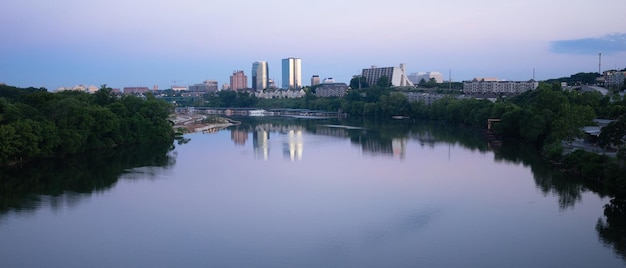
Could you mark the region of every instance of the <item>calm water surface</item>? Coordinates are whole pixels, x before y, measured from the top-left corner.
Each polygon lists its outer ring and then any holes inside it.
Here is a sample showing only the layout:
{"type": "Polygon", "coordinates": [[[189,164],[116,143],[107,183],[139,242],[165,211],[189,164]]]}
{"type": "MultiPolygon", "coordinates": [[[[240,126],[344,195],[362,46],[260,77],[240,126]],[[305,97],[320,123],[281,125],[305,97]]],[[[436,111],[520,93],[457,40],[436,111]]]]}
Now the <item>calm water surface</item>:
{"type": "Polygon", "coordinates": [[[0,218],[0,267],[622,267],[625,263],[614,220],[608,222],[602,207],[612,199],[600,196],[579,183],[554,174],[526,146],[490,144],[480,135],[467,130],[400,121],[386,122],[341,122],[329,120],[268,120],[262,119],[215,133],[187,135],[189,142],[169,151],[152,148],[147,153],[142,149],[67,160],[63,162],[3,172],[0,218]],[[26,187],[19,180],[30,181],[26,187]]]}

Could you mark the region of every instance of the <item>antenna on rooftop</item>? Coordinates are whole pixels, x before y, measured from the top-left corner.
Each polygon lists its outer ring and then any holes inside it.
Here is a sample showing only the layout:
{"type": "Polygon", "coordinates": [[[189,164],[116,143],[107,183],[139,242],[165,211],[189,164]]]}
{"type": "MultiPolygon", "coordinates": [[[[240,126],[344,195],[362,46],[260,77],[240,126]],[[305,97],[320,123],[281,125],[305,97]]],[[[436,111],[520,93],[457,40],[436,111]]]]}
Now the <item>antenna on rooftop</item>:
{"type": "Polygon", "coordinates": [[[598,74],[602,74],[601,71],[601,55],[602,55],[600,51],[599,53],[599,63],[598,74]]]}
{"type": "Polygon", "coordinates": [[[449,69],[449,89],[451,92],[451,85],[452,81],[451,74],[451,69],[449,69]]]}
{"type": "Polygon", "coordinates": [[[174,80],[170,81],[172,82],[175,87],[177,84],[177,82],[182,82],[182,80],[174,80]]]}

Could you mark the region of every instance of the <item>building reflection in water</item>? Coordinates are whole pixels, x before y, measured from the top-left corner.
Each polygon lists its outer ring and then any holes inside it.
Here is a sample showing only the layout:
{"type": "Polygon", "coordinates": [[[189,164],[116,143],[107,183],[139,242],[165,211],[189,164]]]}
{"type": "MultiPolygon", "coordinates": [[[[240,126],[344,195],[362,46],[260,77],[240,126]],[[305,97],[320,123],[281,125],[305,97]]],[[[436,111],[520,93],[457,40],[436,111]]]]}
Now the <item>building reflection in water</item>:
{"type": "Polygon", "coordinates": [[[248,138],[248,132],[246,131],[235,129],[236,130],[231,130],[231,138],[234,142],[235,144],[240,145],[245,145],[246,142],[248,138]]]}
{"type": "MultiPolygon", "coordinates": [[[[284,159],[288,159],[292,161],[297,161],[302,160],[304,143],[304,134],[306,130],[302,126],[294,125],[259,124],[252,128],[252,141],[255,159],[259,159],[268,160],[270,153],[270,133],[274,132],[279,134],[284,159]]],[[[407,137],[385,138],[369,134],[363,130],[355,130],[351,133],[344,128],[328,126],[317,127],[313,135],[318,135],[345,138],[350,138],[352,143],[359,144],[365,153],[376,155],[383,155],[405,160],[406,155],[407,137]]],[[[239,129],[231,131],[231,137],[235,144],[244,145],[248,137],[248,132],[239,129]]]]}
{"type": "Polygon", "coordinates": [[[404,159],[406,154],[406,139],[404,138],[394,138],[393,140],[392,138],[392,143],[393,157],[397,157],[401,159],[404,159]]]}
{"type": "Polygon", "coordinates": [[[270,131],[258,129],[253,132],[253,146],[255,157],[255,158],[259,159],[268,160],[269,156],[269,147],[270,131]]]}
{"type": "Polygon", "coordinates": [[[287,134],[287,141],[283,143],[283,153],[284,157],[293,161],[302,159],[303,147],[303,134],[301,128],[296,130],[289,130],[287,134]]]}

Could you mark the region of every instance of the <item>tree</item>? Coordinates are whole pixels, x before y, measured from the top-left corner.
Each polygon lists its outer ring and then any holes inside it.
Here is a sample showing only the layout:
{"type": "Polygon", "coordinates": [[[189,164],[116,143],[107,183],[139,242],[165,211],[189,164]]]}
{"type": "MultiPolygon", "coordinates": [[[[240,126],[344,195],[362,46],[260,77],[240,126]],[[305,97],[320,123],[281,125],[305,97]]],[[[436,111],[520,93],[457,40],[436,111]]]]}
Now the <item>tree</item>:
{"type": "Polygon", "coordinates": [[[354,76],[350,81],[350,88],[354,89],[358,89],[365,88],[369,87],[369,84],[367,82],[365,77],[363,76],[354,76]]]}
{"type": "Polygon", "coordinates": [[[382,112],[388,115],[409,115],[409,109],[410,105],[405,95],[400,93],[393,93],[388,96],[381,96],[381,106],[382,112]]]}
{"type": "Polygon", "coordinates": [[[21,138],[16,132],[15,128],[11,125],[6,125],[2,124],[4,125],[0,125],[0,162],[5,163],[10,161],[17,157],[18,157],[20,148],[22,143],[21,138]]]}
{"type": "Polygon", "coordinates": [[[419,81],[418,86],[421,87],[427,87],[426,84],[426,80],[423,78],[419,81]]]}
{"type": "Polygon", "coordinates": [[[435,78],[430,78],[427,82],[425,79],[421,79],[418,85],[420,87],[428,88],[432,88],[437,87],[438,84],[435,78]]]}
{"type": "Polygon", "coordinates": [[[559,140],[572,141],[576,138],[581,137],[583,133],[581,128],[592,123],[593,118],[595,118],[595,113],[592,108],[588,106],[574,105],[567,103],[563,103],[560,107],[559,112],[552,124],[551,129],[552,134],[555,139],[559,140]]]}
{"type": "Polygon", "coordinates": [[[96,104],[103,106],[113,103],[116,99],[112,92],[112,89],[107,87],[106,84],[102,84],[104,85],[101,85],[100,89],[94,93],[95,101],[96,104]]]}
{"type": "Polygon", "coordinates": [[[218,95],[221,107],[236,107],[237,103],[237,92],[230,90],[223,90],[219,92],[218,91],[218,95]]]}
{"type": "Polygon", "coordinates": [[[603,127],[601,133],[598,138],[598,142],[602,145],[608,147],[614,146],[620,148],[624,143],[624,137],[626,134],[626,117],[622,117],[620,120],[609,123],[607,126],[603,127]]]}
{"type": "Polygon", "coordinates": [[[238,107],[252,107],[257,103],[257,99],[255,95],[248,92],[242,92],[237,94],[237,99],[238,107]]]}
{"type": "Polygon", "coordinates": [[[389,87],[391,86],[389,77],[385,75],[384,75],[380,77],[379,78],[376,83],[376,86],[384,88],[389,87]]]}

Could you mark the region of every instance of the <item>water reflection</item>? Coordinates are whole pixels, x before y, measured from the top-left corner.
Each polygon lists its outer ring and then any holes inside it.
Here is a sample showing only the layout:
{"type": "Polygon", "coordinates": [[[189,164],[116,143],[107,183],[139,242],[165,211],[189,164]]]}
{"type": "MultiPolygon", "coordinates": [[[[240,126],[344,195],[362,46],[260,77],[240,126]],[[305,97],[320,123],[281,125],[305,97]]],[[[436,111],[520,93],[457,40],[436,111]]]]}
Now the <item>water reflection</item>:
{"type": "Polygon", "coordinates": [[[600,240],[606,245],[612,248],[616,254],[626,261],[626,199],[622,198],[615,198],[611,200],[609,204],[605,205],[604,212],[605,219],[599,219],[596,227],[600,240]]]}
{"type": "Polygon", "coordinates": [[[454,129],[454,133],[450,132],[451,128],[445,125],[426,122],[384,121],[365,119],[348,119],[308,120],[267,118],[237,118],[242,124],[229,130],[231,134],[231,140],[237,145],[245,145],[247,138],[252,134],[252,146],[257,159],[267,160],[270,155],[270,137],[279,138],[284,158],[292,161],[301,160],[304,154],[303,133],[341,138],[349,138],[352,144],[360,147],[363,153],[375,156],[387,156],[402,159],[406,157],[406,145],[408,140],[418,140],[422,146],[433,147],[439,143],[455,145],[459,144],[472,150],[477,150],[484,153],[492,149],[479,132],[473,129],[454,129]]]}
{"type": "Polygon", "coordinates": [[[494,149],[485,139],[480,132],[474,129],[460,128],[452,128],[446,125],[429,122],[401,121],[390,121],[367,119],[350,119],[306,120],[290,119],[236,118],[244,123],[230,129],[232,141],[238,145],[245,145],[248,136],[252,132],[253,147],[259,159],[265,159],[269,158],[270,137],[276,135],[284,137],[282,144],[283,153],[286,159],[293,160],[301,159],[303,154],[303,133],[341,138],[349,138],[352,143],[360,147],[363,153],[380,156],[389,156],[404,159],[406,152],[406,145],[408,140],[418,140],[422,146],[433,147],[437,144],[449,144],[454,145],[458,144],[472,150],[477,150],[483,153],[494,149]]]}
{"type": "Polygon", "coordinates": [[[270,132],[266,130],[261,129],[257,129],[253,131],[253,148],[255,153],[255,157],[258,159],[268,160],[269,156],[269,146],[270,132]]]}
{"type": "MultiPolygon", "coordinates": [[[[554,172],[553,167],[542,158],[534,146],[514,141],[488,141],[480,130],[458,127],[432,122],[400,120],[381,120],[362,118],[352,118],[315,120],[264,118],[236,118],[242,122],[241,126],[230,128],[232,141],[238,145],[245,145],[248,135],[252,133],[252,145],[256,159],[267,160],[270,156],[270,149],[272,145],[270,137],[278,139],[276,146],[281,146],[283,158],[290,161],[303,160],[305,148],[304,149],[303,133],[349,139],[351,143],[360,148],[363,154],[379,157],[389,157],[403,160],[406,156],[406,146],[408,141],[417,141],[422,147],[433,148],[437,145],[460,146],[480,153],[493,152],[495,161],[517,164],[530,167],[537,187],[544,194],[554,194],[558,196],[559,206],[562,210],[571,208],[577,203],[582,201],[582,194],[587,191],[593,191],[603,197],[607,194],[601,186],[587,183],[580,178],[571,177],[559,172],[554,172]]],[[[448,158],[454,157],[449,154],[448,158]]]]}
{"type": "Polygon", "coordinates": [[[294,130],[288,130],[286,142],[283,143],[283,154],[286,159],[293,161],[302,159],[304,145],[303,140],[302,130],[298,129],[294,130]]]}
{"type": "Polygon", "coordinates": [[[530,145],[513,141],[505,141],[502,146],[494,150],[496,161],[503,161],[520,164],[530,167],[537,187],[542,193],[547,194],[551,193],[558,196],[559,205],[562,210],[573,207],[578,202],[582,201],[582,193],[590,191],[597,193],[600,197],[605,197],[606,193],[605,189],[599,185],[590,183],[582,178],[555,171],[551,164],[543,160],[536,148],[530,145]]]}
{"type": "Polygon", "coordinates": [[[57,159],[47,159],[18,166],[0,167],[0,215],[11,211],[22,212],[33,211],[42,206],[47,206],[55,210],[62,207],[72,207],[95,192],[103,192],[113,187],[122,174],[126,174],[125,179],[152,178],[158,173],[150,168],[169,168],[175,164],[176,155],[171,150],[171,145],[156,146],[147,146],[118,148],[70,156],[57,159]]]}
{"type": "Polygon", "coordinates": [[[248,132],[243,130],[236,129],[232,129],[234,130],[231,130],[231,138],[236,145],[245,145],[246,142],[248,138],[248,132]]]}

